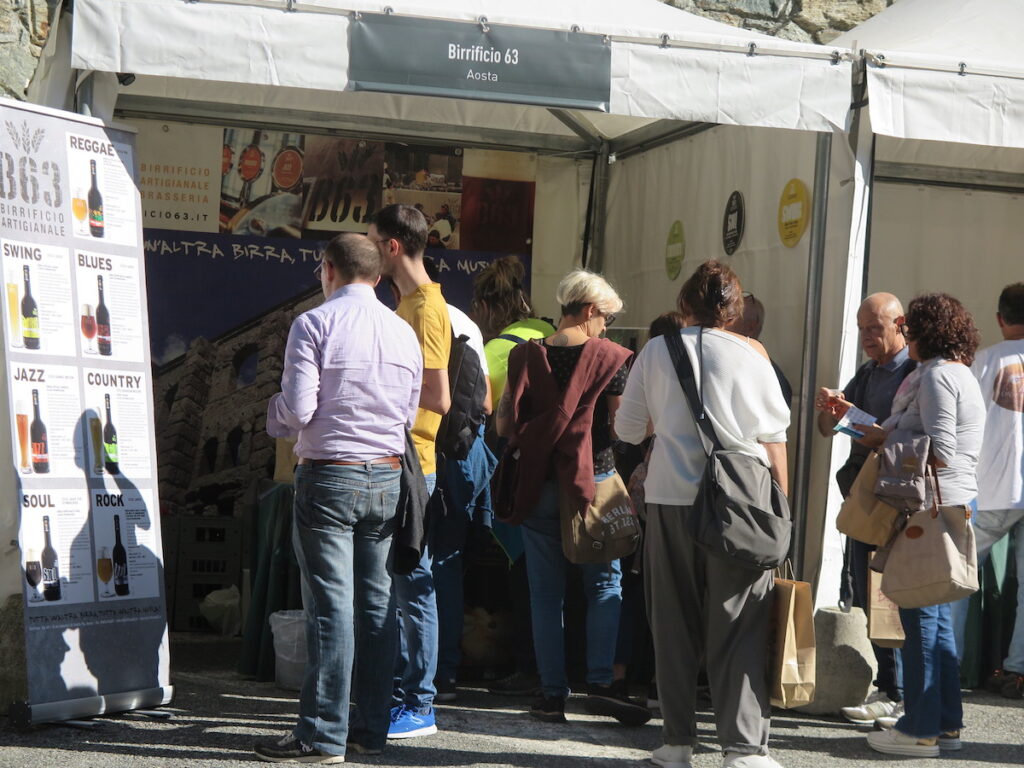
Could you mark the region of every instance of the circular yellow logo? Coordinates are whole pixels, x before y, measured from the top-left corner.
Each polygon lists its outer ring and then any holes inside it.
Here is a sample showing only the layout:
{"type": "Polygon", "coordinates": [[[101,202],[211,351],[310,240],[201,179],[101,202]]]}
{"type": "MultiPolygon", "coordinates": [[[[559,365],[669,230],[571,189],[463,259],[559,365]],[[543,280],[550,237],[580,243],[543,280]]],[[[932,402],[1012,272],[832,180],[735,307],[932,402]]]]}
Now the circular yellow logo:
{"type": "Polygon", "coordinates": [[[666,271],[670,280],[674,280],[679,276],[685,255],[685,242],[683,225],[680,220],[675,220],[672,225],[669,232],[666,244],[665,259],[666,271]]]}
{"type": "Polygon", "coordinates": [[[791,248],[797,245],[807,228],[811,216],[809,192],[806,185],[800,179],[794,178],[787,182],[779,201],[778,214],[778,230],[781,241],[786,246],[791,248]]]}

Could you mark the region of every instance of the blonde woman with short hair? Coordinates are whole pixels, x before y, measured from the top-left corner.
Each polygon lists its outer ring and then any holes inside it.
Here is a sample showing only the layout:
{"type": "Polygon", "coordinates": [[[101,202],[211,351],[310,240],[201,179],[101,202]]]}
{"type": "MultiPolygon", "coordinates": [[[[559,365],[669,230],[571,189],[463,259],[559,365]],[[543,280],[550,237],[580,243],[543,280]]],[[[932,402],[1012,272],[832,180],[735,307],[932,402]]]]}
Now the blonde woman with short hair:
{"type": "MultiPolygon", "coordinates": [[[[631,352],[601,336],[624,304],[603,276],[581,269],[569,273],[559,284],[556,295],[563,314],[556,332],[539,342],[535,340],[517,346],[510,354],[508,380],[497,413],[499,435],[510,437],[509,451],[518,450],[518,478],[508,522],[522,524],[530,593],[534,646],[543,690],[529,714],[546,722],[565,722],[564,707],[569,690],[565,667],[563,617],[566,571],[570,564],[563,553],[560,520],[560,493],[579,504],[594,500],[596,483],[615,475],[611,422],[625,384],[631,352]]],[[[624,680],[613,681],[613,667],[621,605],[621,567],[617,561],[580,565],[587,602],[587,697],[583,705],[592,714],[610,716],[629,726],[644,724],[652,713],[629,699],[624,680]]]]}

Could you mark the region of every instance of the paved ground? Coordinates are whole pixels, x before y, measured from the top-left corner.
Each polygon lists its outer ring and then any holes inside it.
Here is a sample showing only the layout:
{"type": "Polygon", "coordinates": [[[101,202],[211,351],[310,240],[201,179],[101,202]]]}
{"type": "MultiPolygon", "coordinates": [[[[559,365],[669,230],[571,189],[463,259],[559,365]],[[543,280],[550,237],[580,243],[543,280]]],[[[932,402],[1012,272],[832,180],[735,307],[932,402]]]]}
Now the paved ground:
{"type": "MultiPolygon", "coordinates": [[[[258,738],[283,734],[290,729],[296,709],[296,696],[269,684],[243,680],[233,672],[239,642],[206,637],[178,636],[172,639],[172,675],[177,694],[170,708],[174,719],[162,722],[131,714],[97,719],[101,724],[92,730],[47,725],[22,734],[0,729],[0,767],[77,768],[235,768],[255,765],[250,746],[258,738]]],[[[499,766],[513,768],[635,768],[647,765],[649,751],[660,744],[660,720],[639,728],[628,728],[583,713],[580,698],[570,701],[567,725],[551,725],[532,720],[524,712],[529,700],[494,697],[481,690],[461,689],[458,702],[437,708],[441,734],[397,744],[378,757],[351,756],[351,762],[385,766],[499,766]]],[[[774,756],[787,768],[849,768],[902,762],[910,768],[937,764],[931,760],[902,761],[871,752],[863,741],[864,730],[842,722],[786,713],[775,717],[771,744],[774,756]]],[[[1024,765],[1024,701],[1009,701],[990,694],[966,693],[965,746],[961,753],[940,758],[941,767],[1024,765]]],[[[715,768],[721,757],[713,749],[713,725],[708,713],[701,716],[703,745],[694,761],[695,768],[715,768]]]]}

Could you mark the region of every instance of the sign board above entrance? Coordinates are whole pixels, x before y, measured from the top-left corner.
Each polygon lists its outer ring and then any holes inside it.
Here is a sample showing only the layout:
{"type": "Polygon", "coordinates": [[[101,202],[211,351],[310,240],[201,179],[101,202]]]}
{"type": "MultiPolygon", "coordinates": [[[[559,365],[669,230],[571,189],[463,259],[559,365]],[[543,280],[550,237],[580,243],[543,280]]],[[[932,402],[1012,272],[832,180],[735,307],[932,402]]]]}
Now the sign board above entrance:
{"type": "Polygon", "coordinates": [[[386,14],[365,14],[350,24],[350,54],[349,73],[350,87],[356,90],[463,98],[603,111],[609,111],[611,49],[602,36],[571,32],[420,19],[386,14]]]}

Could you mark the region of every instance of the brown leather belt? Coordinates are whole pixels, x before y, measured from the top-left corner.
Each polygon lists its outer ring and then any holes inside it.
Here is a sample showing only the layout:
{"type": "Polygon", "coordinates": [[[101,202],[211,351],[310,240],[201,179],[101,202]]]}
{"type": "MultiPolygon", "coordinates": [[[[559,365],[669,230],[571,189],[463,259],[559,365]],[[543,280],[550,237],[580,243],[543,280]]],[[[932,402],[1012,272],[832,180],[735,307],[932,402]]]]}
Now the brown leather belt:
{"type": "Polygon", "coordinates": [[[401,459],[396,455],[376,458],[364,461],[347,461],[327,459],[300,459],[299,465],[322,466],[359,466],[367,464],[376,465],[387,465],[393,469],[401,469],[401,459]]]}

